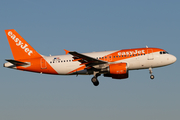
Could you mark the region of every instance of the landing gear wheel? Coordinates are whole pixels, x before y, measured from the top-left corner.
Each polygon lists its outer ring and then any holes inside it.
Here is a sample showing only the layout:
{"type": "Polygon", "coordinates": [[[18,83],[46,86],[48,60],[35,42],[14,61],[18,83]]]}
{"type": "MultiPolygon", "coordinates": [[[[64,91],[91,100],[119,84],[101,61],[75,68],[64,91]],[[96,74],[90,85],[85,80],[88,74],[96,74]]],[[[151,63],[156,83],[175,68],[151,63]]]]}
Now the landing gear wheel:
{"type": "Polygon", "coordinates": [[[153,79],[154,79],[154,75],[151,75],[150,78],[153,79]]]}
{"type": "Polygon", "coordinates": [[[154,75],[152,75],[152,71],[153,73],[151,66],[149,69],[149,73],[151,74],[150,77],[152,79],[154,79],[154,75]]]}
{"type": "Polygon", "coordinates": [[[97,78],[95,77],[94,76],[91,80],[94,85],[94,86],[98,86],[99,84],[99,82],[97,78]]]}

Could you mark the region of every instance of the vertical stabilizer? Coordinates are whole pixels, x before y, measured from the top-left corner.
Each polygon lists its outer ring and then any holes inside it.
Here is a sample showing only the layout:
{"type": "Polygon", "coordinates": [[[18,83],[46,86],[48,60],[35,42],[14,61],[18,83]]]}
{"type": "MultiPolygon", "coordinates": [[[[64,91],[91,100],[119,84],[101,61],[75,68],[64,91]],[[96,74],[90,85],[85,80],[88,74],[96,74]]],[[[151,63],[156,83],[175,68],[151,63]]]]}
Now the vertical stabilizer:
{"type": "Polygon", "coordinates": [[[8,29],[10,30],[5,30],[6,35],[11,49],[13,56],[15,60],[28,59],[40,57],[42,56],[32,47],[24,40],[26,39],[24,39],[13,29],[8,29]]]}

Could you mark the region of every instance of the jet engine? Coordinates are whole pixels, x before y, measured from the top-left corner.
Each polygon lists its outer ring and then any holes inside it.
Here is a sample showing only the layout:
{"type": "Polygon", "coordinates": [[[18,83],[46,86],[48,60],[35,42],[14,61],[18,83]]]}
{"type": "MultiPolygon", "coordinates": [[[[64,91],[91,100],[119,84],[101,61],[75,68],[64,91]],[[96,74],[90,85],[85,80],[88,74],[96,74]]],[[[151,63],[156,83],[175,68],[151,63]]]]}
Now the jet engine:
{"type": "Polygon", "coordinates": [[[128,74],[127,63],[118,63],[116,64],[110,64],[109,67],[109,73],[105,74],[104,73],[104,77],[112,77],[114,79],[123,79],[128,78],[128,74]]]}

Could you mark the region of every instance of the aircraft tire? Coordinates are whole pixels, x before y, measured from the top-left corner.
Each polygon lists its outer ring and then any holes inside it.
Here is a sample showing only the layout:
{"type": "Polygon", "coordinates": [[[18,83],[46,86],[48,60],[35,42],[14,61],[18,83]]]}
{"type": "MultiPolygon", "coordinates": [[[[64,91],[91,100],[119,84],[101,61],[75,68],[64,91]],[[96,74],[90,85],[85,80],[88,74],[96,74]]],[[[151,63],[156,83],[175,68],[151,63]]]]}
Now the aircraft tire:
{"type": "Polygon", "coordinates": [[[94,76],[91,80],[94,86],[98,86],[99,84],[99,82],[97,78],[95,77],[94,76]]]}
{"type": "Polygon", "coordinates": [[[153,79],[154,79],[154,75],[151,75],[150,78],[153,79]]]}

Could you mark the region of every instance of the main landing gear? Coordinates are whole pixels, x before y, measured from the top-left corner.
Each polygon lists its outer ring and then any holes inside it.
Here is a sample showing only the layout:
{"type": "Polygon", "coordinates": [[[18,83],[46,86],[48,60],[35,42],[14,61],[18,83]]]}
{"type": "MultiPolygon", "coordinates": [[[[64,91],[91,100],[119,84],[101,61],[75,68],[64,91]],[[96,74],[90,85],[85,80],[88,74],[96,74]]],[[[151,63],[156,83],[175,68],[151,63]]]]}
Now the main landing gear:
{"type": "Polygon", "coordinates": [[[94,86],[98,86],[99,85],[99,81],[98,81],[97,77],[101,75],[97,72],[94,72],[94,76],[91,80],[94,85],[94,86]]]}
{"type": "Polygon", "coordinates": [[[153,73],[151,66],[149,69],[149,73],[151,74],[150,77],[152,79],[154,79],[154,75],[152,75],[152,71],[153,73]]]}

